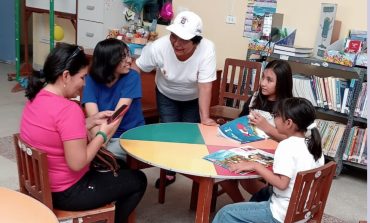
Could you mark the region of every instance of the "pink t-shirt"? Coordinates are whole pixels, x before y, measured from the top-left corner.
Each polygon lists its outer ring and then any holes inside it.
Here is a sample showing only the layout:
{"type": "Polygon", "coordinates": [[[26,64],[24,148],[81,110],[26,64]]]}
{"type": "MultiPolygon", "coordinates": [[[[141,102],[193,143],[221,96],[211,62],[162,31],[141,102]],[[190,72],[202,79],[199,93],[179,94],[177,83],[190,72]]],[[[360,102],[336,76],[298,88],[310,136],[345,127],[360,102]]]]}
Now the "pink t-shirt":
{"type": "Polygon", "coordinates": [[[49,179],[52,192],[58,192],[66,190],[78,181],[89,169],[88,165],[79,171],[74,171],[69,168],[66,162],[63,144],[64,141],[79,139],[83,139],[87,137],[87,132],[85,124],[85,118],[82,109],[74,102],[45,90],[41,90],[32,101],[27,102],[23,111],[20,127],[20,137],[27,143],[46,152],[47,154],[49,169],[49,179]]]}

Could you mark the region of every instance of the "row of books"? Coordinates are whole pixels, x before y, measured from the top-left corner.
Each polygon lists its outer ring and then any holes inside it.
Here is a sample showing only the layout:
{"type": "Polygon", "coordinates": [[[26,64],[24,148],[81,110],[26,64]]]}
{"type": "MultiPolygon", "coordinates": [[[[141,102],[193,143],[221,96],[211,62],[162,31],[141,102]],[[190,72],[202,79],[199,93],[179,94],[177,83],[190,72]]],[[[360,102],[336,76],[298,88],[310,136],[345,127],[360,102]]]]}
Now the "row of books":
{"type": "MultiPolygon", "coordinates": [[[[316,122],[318,126],[319,131],[322,138],[322,147],[324,155],[331,157],[336,157],[338,149],[342,140],[343,134],[345,130],[346,126],[342,124],[332,121],[317,119],[316,122]]],[[[343,154],[343,160],[347,160],[351,162],[367,165],[367,151],[366,147],[367,143],[367,129],[365,129],[355,126],[351,128],[349,139],[346,145],[345,150],[343,154]]]]}
{"type": "Polygon", "coordinates": [[[346,127],[344,124],[336,123],[338,122],[324,120],[320,119],[317,119],[316,121],[322,140],[322,147],[324,155],[331,157],[335,157],[339,148],[342,137],[346,127]]]}
{"type": "Polygon", "coordinates": [[[366,149],[367,141],[367,128],[365,129],[361,128],[357,126],[355,126],[351,128],[349,139],[346,146],[345,150],[343,154],[343,160],[347,160],[351,162],[363,164],[363,165],[367,165],[367,147],[366,149]]]}
{"type": "Polygon", "coordinates": [[[275,44],[274,48],[273,53],[282,55],[298,57],[310,57],[313,51],[313,48],[311,48],[295,46],[281,45],[275,44]]]}
{"type": "MultiPolygon", "coordinates": [[[[293,95],[296,97],[303,97],[307,99],[316,107],[320,107],[325,109],[329,109],[334,111],[346,114],[350,113],[349,112],[349,108],[354,92],[354,88],[358,80],[354,79],[347,80],[347,79],[332,77],[325,77],[311,76],[309,77],[301,75],[293,75],[293,95]]],[[[356,105],[356,109],[355,116],[367,118],[367,93],[366,95],[367,87],[367,83],[363,83],[361,91],[356,105]]]]}

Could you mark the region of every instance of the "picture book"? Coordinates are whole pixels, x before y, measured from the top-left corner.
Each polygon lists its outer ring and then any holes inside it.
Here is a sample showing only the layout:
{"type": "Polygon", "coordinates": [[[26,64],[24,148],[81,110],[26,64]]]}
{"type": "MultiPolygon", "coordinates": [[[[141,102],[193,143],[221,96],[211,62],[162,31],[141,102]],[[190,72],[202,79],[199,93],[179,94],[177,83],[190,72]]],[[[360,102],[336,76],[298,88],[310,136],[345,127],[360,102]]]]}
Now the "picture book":
{"type": "MultiPolygon", "coordinates": [[[[274,154],[266,152],[262,150],[247,146],[248,147],[232,148],[234,149],[224,150],[220,150],[203,157],[204,159],[212,162],[226,169],[229,169],[229,165],[234,163],[238,163],[242,161],[251,161],[258,162],[262,164],[267,167],[272,166],[274,158],[274,154]]],[[[252,171],[248,172],[242,172],[239,174],[246,174],[250,172],[252,171]]]]}
{"type": "MultiPolygon", "coordinates": [[[[262,131],[249,123],[249,117],[247,116],[243,116],[228,122],[222,125],[218,128],[220,134],[225,137],[234,140],[244,143],[252,142],[265,139],[266,138],[268,138],[267,134],[262,131]]],[[[274,120],[270,113],[263,111],[258,110],[254,110],[254,111],[258,111],[266,120],[274,126],[274,120]]]]}

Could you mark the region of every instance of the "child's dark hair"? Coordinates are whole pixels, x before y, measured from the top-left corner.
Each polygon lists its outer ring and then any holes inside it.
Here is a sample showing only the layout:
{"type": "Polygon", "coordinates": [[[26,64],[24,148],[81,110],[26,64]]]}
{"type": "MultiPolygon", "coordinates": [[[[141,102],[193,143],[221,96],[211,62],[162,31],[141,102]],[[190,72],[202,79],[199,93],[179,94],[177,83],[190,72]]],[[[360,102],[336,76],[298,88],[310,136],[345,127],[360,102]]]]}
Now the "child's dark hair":
{"type": "Polygon", "coordinates": [[[68,70],[71,76],[73,76],[79,72],[84,67],[88,66],[89,62],[82,48],[76,45],[64,43],[59,43],[56,48],[51,51],[47,57],[42,70],[40,71],[33,71],[33,74],[29,76],[27,89],[25,94],[28,99],[32,101],[36,96],[39,91],[48,83],[53,84],[57,81],[58,77],[62,75],[64,71],[68,70]]]}
{"type": "Polygon", "coordinates": [[[284,120],[291,119],[296,125],[299,131],[305,133],[307,145],[309,151],[313,156],[316,162],[322,155],[322,151],[321,138],[319,131],[316,127],[312,125],[316,119],[315,109],[311,103],[311,102],[306,99],[297,97],[295,98],[287,98],[282,100],[278,102],[274,109],[274,115],[279,116],[284,120]],[[310,126],[313,128],[306,129],[310,126]]]}
{"type": "Polygon", "coordinates": [[[92,64],[90,70],[90,75],[92,79],[99,83],[104,84],[109,84],[115,80],[115,75],[114,73],[117,67],[125,57],[129,56],[129,49],[127,45],[122,41],[114,38],[110,38],[101,41],[97,44],[94,50],[92,64]]]}
{"type": "MultiPolygon", "coordinates": [[[[265,70],[268,69],[272,69],[275,74],[276,74],[276,102],[285,98],[289,98],[293,97],[292,90],[293,87],[292,72],[290,65],[285,61],[281,60],[275,60],[271,61],[266,65],[265,70]]],[[[267,96],[266,96],[262,94],[262,90],[260,87],[258,95],[256,99],[251,107],[259,109],[260,108],[265,107],[265,106],[267,102],[267,96]]]]}

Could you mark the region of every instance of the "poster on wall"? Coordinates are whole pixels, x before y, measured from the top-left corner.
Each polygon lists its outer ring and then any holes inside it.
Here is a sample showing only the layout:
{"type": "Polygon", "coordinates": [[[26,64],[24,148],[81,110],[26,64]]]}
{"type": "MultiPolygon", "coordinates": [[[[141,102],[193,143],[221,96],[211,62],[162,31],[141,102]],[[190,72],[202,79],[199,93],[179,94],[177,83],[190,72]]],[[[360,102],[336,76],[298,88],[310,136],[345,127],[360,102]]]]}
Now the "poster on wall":
{"type": "Polygon", "coordinates": [[[270,24],[271,27],[271,22],[272,14],[276,13],[277,0],[248,0],[246,12],[246,16],[245,20],[243,36],[248,38],[255,39],[260,39],[264,35],[269,35],[268,30],[272,28],[267,26],[270,24]]]}

